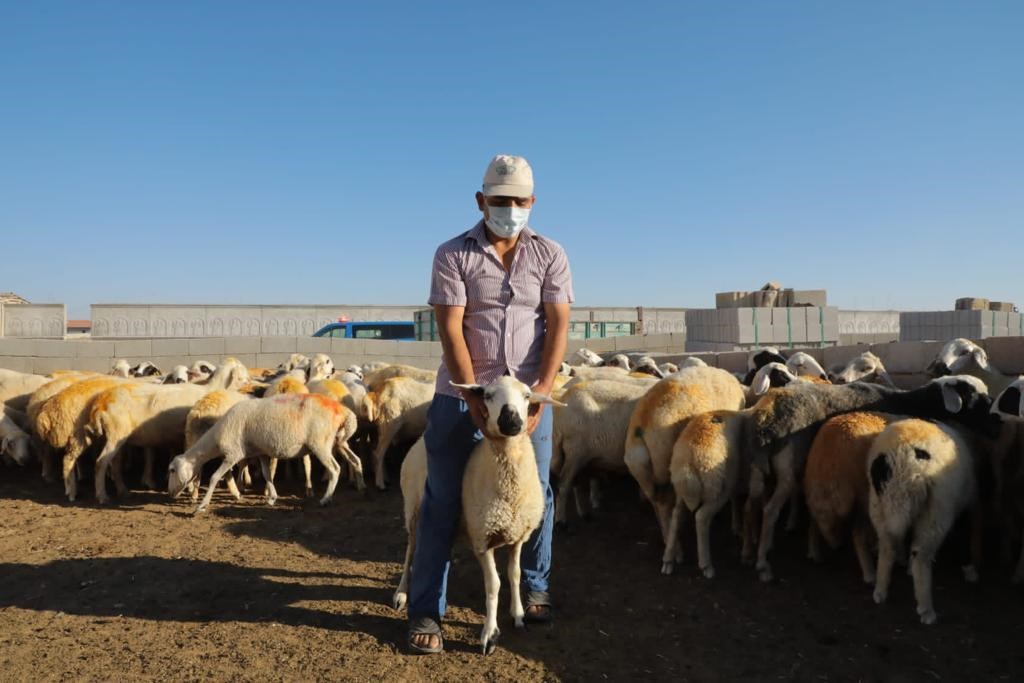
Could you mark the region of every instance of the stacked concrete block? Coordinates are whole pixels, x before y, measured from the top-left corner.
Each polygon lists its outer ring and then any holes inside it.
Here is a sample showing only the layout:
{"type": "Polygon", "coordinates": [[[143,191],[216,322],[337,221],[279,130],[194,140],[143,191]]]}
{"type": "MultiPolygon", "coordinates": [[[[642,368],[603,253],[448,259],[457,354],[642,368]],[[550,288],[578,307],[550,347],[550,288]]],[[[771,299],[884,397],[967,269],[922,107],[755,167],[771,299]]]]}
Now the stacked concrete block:
{"type": "Polygon", "coordinates": [[[1024,336],[1024,320],[1021,313],[980,310],[955,310],[953,311],[918,312],[905,312],[900,314],[900,341],[921,341],[925,340],[946,341],[956,338],[983,339],[993,337],[1024,336]]]}
{"type": "Polygon", "coordinates": [[[824,307],[757,308],[744,307],[721,309],[694,309],[687,312],[687,350],[725,350],[724,345],[741,348],[769,345],[793,346],[811,344],[835,345],[839,338],[839,313],[836,307],[824,307]]]}
{"type": "Polygon", "coordinates": [[[989,304],[989,300],[985,298],[971,297],[965,297],[955,300],[955,310],[988,310],[989,304]]]}

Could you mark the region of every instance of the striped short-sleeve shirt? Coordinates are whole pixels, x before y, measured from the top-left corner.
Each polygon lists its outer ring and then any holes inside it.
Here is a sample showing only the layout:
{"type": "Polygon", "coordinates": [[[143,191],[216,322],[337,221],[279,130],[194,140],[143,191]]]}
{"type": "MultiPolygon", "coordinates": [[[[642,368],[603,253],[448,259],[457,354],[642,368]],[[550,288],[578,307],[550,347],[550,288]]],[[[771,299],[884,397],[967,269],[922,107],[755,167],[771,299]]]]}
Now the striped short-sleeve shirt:
{"type": "MultiPolygon", "coordinates": [[[[544,303],[573,303],[570,267],[564,249],[556,242],[524,227],[515,246],[510,270],[506,271],[500,257],[488,239],[483,220],[471,229],[439,246],[434,256],[429,305],[465,306],[463,328],[477,383],[486,384],[507,373],[529,385],[538,380],[542,355],[545,327],[544,303]]],[[[437,393],[458,397],[461,393],[449,385],[451,379],[446,360],[442,359],[436,386],[437,393]]]]}

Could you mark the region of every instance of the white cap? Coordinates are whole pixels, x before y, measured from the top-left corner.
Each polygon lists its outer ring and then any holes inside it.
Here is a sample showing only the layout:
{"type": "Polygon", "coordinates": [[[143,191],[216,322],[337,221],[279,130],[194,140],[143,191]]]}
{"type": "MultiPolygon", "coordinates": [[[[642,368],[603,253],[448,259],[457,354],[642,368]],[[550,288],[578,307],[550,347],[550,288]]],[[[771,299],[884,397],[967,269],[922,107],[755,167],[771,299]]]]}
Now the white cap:
{"type": "Polygon", "coordinates": [[[490,162],[485,173],[483,184],[483,195],[491,196],[529,197],[533,195],[534,186],[532,170],[525,158],[519,156],[497,155],[490,162]]]}

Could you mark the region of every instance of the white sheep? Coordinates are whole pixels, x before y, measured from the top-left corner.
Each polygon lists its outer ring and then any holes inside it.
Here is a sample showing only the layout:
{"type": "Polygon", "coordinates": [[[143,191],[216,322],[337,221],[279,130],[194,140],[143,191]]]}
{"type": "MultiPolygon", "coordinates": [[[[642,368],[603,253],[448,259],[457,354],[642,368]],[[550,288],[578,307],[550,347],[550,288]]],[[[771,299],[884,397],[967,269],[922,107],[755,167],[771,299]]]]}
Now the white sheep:
{"type": "Polygon", "coordinates": [[[31,440],[29,435],[19,425],[6,409],[0,409],[0,456],[7,456],[14,460],[19,466],[24,466],[30,461],[30,450],[31,440]]]}
{"type": "Polygon", "coordinates": [[[761,348],[752,350],[748,352],[747,366],[747,372],[740,381],[745,385],[750,385],[756,372],[765,365],[772,362],[777,362],[782,364],[786,364],[786,358],[782,356],[778,348],[771,346],[761,348]]]}
{"type": "Polygon", "coordinates": [[[808,353],[801,351],[797,351],[791,355],[786,361],[786,367],[798,377],[810,376],[822,379],[827,379],[827,373],[817,360],[808,353]]]}
{"type": "Polygon", "coordinates": [[[173,497],[198,476],[205,463],[222,456],[224,460],[212,475],[205,495],[195,512],[203,512],[208,508],[218,482],[236,465],[247,457],[247,451],[261,456],[261,464],[268,487],[268,504],[273,505],[278,497],[270,476],[268,458],[284,459],[313,454],[329,473],[326,491],[319,504],[326,505],[332,499],[340,474],[340,467],[332,453],[335,448],[361,476],[361,464],[346,442],[356,429],[356,418],[352,412],[331,398],[315,394],[285,394],[270,398],[242,401],[234,406],[188,450],[171,461],[168,471],[168,493],[173,497]]]}
{"type": "Polygon", "coordinates": [[[889,425],[875,440],[869,453],[866,473],[871,482],[869,508],[871,520],[879,539],[878,561],[874,600],[880,604],[886,601],[896,552],[907,535],[911,534],[910,563],[918,614],[923,624],[933,624],[937,619],[932,600],[932,563],[936,553],[960,512],[974,503],[977,493],[972,447],[969,439],[958,429],[944,424],[908,418],[889,425]]]}
{"type": "Polygon", "coordinates": [[[969,375],[978,378],[986,384],[990,395],[995,396],[1000,394],[1016,380],[1018,376],[1004,374],[990,363],[986,351],[970,340],[959,338],[947,343],[926,370],[932,377],[940,377],[948,375],[969,375]]]}
{"type": "Polygon", "coordinates": [[[19,372],[0,368],[0,405],[5,405],[25,413],[31,394],[39,388],[51,381],[51,377],[19,372]]]}
{"type": "MultiPolygon", "coordinates": [[[[462,520],[474,552],[483,570],[486,598],[486,616],[481,635],[481,645],[485,655],[494,650],[500,633],[497,624],[497,607],[500,579],[495,563],[494,550],[509,545],[508,578],[512,595],[511,613],[517,628],[523,628],[525,615],[520,594],[520,557],[522,545],[539,525],[543,517],[544,502],[534,449],[525,428],[529,404],[534,403],[558,403],[549,397],[532,392],[529,387],[511,377],[503,376],[488,385],[452,385],[483,397],[488,413],[484,439],[476,446],[467,463],[462,481],[462,520]]],[[[405,606],[407,598],[410,567],[415,548],[416,529],[427,477],[427,456],[424,441],[419,439],[402,465],[401,481],[408,538],[402,577],[392,602],[398,610],[405,606]]]]}
{"type": "Polygon", "coordinates": [[[558,398],[566,405],[554,408],[554,426],[552,436],[552,471],[558,475],[558,486],[555,511],[555,523],[560,526],[566,525],[568,497],[578,474],[591,465],[610,471],[625,471],[624,452],[624,441],[631,417],[637,402],[657,381],[651,379],[645,382],[627,382],[608,380],[594,380],[568,386],[558,398]]]}
{"type": "Polygon", "coordinates": [[[434,386],[405,376],[387,378],[366,394],[364,401],[367,420],[376,426],[378,434],[377,442],[373,455],[375,483],[378,489],[384,490],[386,486],[385,457],[390,446],[397,441],[415,440],[421,436],[426,428],[428,409],[434,394],[434,386]]]}
{"type": "Polygon", "coordinates": [[[581,348],[574,353],[569,362],[573,366],[577,367],[582,366],[587,366],[596,367],[604,364],[604,360],[597,353],[585,348],[581,348]]]}
{"type": "Polygon", "coordinates": [[[109,374],[113,376],[124,378],[131,377],[131,365],[126,359],[117,359],[113,365],[109,374]]]}
{"type": "Polygon", "coordinates": [[[370,391],[375,391],[388,379],[400,377],[411,379],[421,383],[428,384],[432,386],[437,382],[437,372],[400,364],[392,364],[381,368],[370,370],[364,370],[363,382],[370,391]]]}
{"type": "Polygon", "coordinates": [[[632,370],[633,367],[628,357],[624,354],[618,353],[620,354],[615,354],[610,358],[604,361],[603,365],[607,367],[616,367],[628,371],[632,370]]]}
{"type": "Polygon", "coordinates": [[[173,367],[171,371],[162,379],[162,384],[180,384],[189,383],[189,370],[187,366],[183,365],[178,365],[173,367]]]}

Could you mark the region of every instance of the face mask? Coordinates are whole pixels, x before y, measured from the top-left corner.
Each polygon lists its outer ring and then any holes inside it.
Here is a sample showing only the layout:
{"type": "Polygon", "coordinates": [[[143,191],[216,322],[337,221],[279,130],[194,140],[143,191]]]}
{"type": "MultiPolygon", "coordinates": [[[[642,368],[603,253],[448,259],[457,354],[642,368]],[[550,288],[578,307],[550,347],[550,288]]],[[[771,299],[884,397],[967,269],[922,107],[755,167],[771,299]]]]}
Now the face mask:
{"type": "Polygon", "coordinates": [[[530,212],[529,208],[488,206],[489,218],[486,219],[486,225],[498,236],[506,239],[514,237],[526,226],[530,212]]]}

